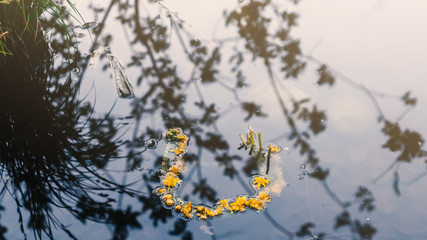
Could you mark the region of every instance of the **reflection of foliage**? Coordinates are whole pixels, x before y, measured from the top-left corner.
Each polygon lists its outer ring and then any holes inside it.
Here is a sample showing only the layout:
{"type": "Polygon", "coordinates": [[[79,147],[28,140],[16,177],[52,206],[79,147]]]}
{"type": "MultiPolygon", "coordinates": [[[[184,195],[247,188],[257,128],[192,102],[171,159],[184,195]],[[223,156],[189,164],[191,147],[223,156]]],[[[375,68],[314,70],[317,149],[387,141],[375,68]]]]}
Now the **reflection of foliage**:
{"type": "Polygon", "coordinates": [[[199,194],[199,198],[201,199],[205,199],[213,203],[217,200],[216,193],[216,191],[208,185],[207,184],[207,179],[202,179],[199,183],[195,183],[194,186],[193,194],[199,194]]]}
{"type": "Polygon", "coordinates": [[[319,80],[317,82],[319,85],[328,84],[331,86],[335,83],[335,80],[331,73],[328,70],[326,65],[324,64],[322,64],[317,70],[320,76],[319,80]]]}
{"type": "Polygon", "coordinates": [[[359,212],[360,210],[361,212],[365,210],[369,212],[371,212],[375,207],[373,204],[374,201],[373,194],[365,187],[360,186],[358,190],[355,194],[356,199],[360,201],[361,201],[359,208],[359,212]]]}
{"type": "MultiPolygon", "coordinates": [[[[34,22],[27,22],[28,26],[15,16],[10,19],[24,25],[15,25],[14,33],[20,31],[26,34],[12,35],[15,39],[12,43],[13,56],[1,64],[2,78],[0,82],[0,96],[3,103],[0,110],[0,125],[4,130],[0,137],[0,165],[3,187],[0,193],[0,198],[9,193],[16,204],[21,232],[26,236],[25,222],[32,231],[35,239],[54,238],[54,228],[62,229],[70,238],[77,239],[55,214],[56,207],[64,209],[81,221],[90,220],[114,224],[116,222],[106,220],[114,215],[110,204],[114,201],[105,193],[94,195],[100,191],[121,191],[128,194],[127,188],[105,178],[92,169],[95,166],[102,169],[112,157],[117,156],[118,144],[116,137],[117,130],[115,120],[107,116],[101,119],[92,118],[92,108],[77,98],[81,81],[73,81],[70,70],[77,67],[77,61],[69,61],[63,65],[55,67],[42,29],[52,28],[53,48],[59,46],[56,56],[61,61],[73,59],[80,60],[77,52],[73,55],[69,52],[70,40],[68,32],[60,32],[66,25],[57,23],[58,19],[50,19],[34,22]]],[[[28,1],[20,1],[30,7],[36,7],[32,11],[40,10],[41,15],[43,11],[35,5],[43,1],[37,1],[32,4],[28,1]]],[[[6,229],[1,227],[0,231],[4,233],[6,229]]],[[[2,24],[8,22],[1,19],[2,24]]],[[[27,12],[29,17],[33,12],[27,12]]]]}
{"type": "Polygon", "coordinates": [[[203,115],[199,121],[202,124],[210,125],[214,123],[219,117],[216,110],[215,104],[212,104],[208,106],[205,106],[203,102],[199,102],[201,103],[195,103],[196,105],[205,111],[203,114],[203,115]]]}
{"type": "Polygon", "coordinates": [[[410,97],[410,93],[409,91],[405,93],[401,98],[407,106],[408,105],[416,105],[417,100],[416,98],[412,98],[410,97]]]}
{"type": "Polygon", "coordinates": [[[422,151],[421,146],[423,145],[424,141],[419,133],[412,131],[408,130],[402,131],[398,124],[394,124],[386,120],[384,128],[382,130],[385,135],[389,137],[388,141],[382,146],[387,149],[393,152],[401,151],[400,155],[398,156],[397,161],[411,162],[412,158],[418,158],[426,156],[427,154],[426,152],[422,151]]]}
{"type": "Polygon", "coordinates": [[[317,134],[324,130],[326,127],[323,122],[325,121],[326,117],[325,112],[323,111],[318,111],[316,105],[314,105],[312,110],[310,113],[310,110],[306,108],[303,108],[299,113],[297,117],[297,118],[301,119],[305,121],[310,121],[310,128],[314,134],[317,134]]]}
{"type": "MultiPolygon", "coordinates": [[[[399,183],[400,179],[398,168],[398,163],[403,162],[409,163],[415,158],[421,158],[427,156],[427,152],[426,152],[420,147],[424,144],[424,140],[420,134],[416,132],[408,130],[402,131],[398,123],[393,123],[385,119],[384,120],[384,126],[382,131],[388,138],[387,142],[381,147],[388,149],[392,152],[401,152],[397,158],[394,163],[392,163],[388,169],[378,177],[375,181],[377,181],[394,167],[396,167],[393,176],[393,189],[396,195],[400,195],[399,183]]],[[[405,104],[410,105],[415,104],[416,99],[409,99],[409,93],[406,93],[402,99],[404,100],[405,104]]]]}
{"type": "Polygon", "coordinates": [[[247,121],[250,120],[253,116],[262,117],[268,116],[265,113],[261,112],[261,106],[254,103],[246,102],[244,102],[242,107],[248,114],[246,118],[243,120],[247,121]]]}
{"type": "MultiPolygon", "coordinates": [[[[247,4],[242,6],[240,10],[235,10],[226,14],[226,25],[236,24],[239,34],[246,42],[244,47],[252,53],[252,60],[259,58],[263,59],[266,65],[271,65],[271,60],[281,56],[282,65],[281,70],[285,72],[285,77],[297,77],[300,72],[304,69],[305,63],[299,61],[299,56],[301,52],[298,41],[294,41],[289,37],[290,28],[296,25],[296,14],[285,10],[281,12],[270,0],[262,1],[251,1],[247,4]],[[268,29],[271,29],[270,24],[273,19],[265,17],[267,8],[271,8],[280,23],[276,32],[270,33],[268,29]]],[[[242,55],[237,51],[237,58],[242,55]]]]}
{"type": "MultiPolygon", "coordinates": [[[[231,153],[230,144],[222,135],[216,124],[223,114],[218,111],[216,102],[207,102],[200,89],[200,84],[208,86],[219,85],[233,93],[240,109],[246,114],[240,120],[250,121],[255,117],[266,117],[267,113],[261,111],[263,106],[252,99],[239,99],[238,90],[248,85],[243,65],[249,61],[261,61],[265,69],[270,83],[290,130],[288,138],[308,163],[307,175],[321,182],[326,191],[342,210],[336,217],[335,228],[348,227],[355,238],[372,238],[376,231],[374,227],[355,218],[351,206],[359,205],[356,211],[374,211],[374,196],[367,188],[358,187],[353,201],[343,202],[330,190],[327,181],[331,170],[323,166],[316,150],[310,142],[312,137],[326,130],[327,112],[318,108],[319,104],[308,98],[296,99],[291,95],[287,103],[279,91],[275,69],[284,72],[284,78],[298,78],[308,64],[300,59],[304,57],[318,64],[318,84],[332,86],[344,77],[329,66],[302,55],[298,40],[291,38],[290,30],[296,26],[297,14],[280,8],[270,0],[256,0],[243,3],[241,7],[224,13],[226,26],[235,30],[243,44],[234,44],[228,60],[231,73],[235,75],[234,89],[221,82],[220,66],[228,50],[228,40],[220,40],[218,45],[210,48],[187,32],[182,21],[169,10],[167,15],[169,22],[165,23],[162,18],[140,13],[141,8],[139,0],[133,3],[116,0],[112,0],[106,9],[92,7],[96,15],[105,13],[103,20],[94,31],[95,37],[92,51],[100,46],[108,46],[114,39],[114,35],[104,32],[106,20],[114,6],[119,6],[118,20],[132,33],[129,44],[133,53],[127,66],[137,70],[139,74],[136,78],[137,85],[144,91],[131,102],[131,115],[136,121],[132,138],[123,145],[128,151],[127,167],[132,170],[139,168],[144,158],[138,154],[136,149],[145,147],[143,139],[158,137],[166,128],[180,127],[192,135],[198,153],[186,154],[186,162],[195,164],[186,177],[190,179],[195,172],[198,179],[191,192],[202,201],[216,202],[216,190],[208,184],[208,179],[203,177],[200,165],[203,151],[208,151],[219,165],[224,168],[224,175],[245,184],[234,163],[243,157],[231,153]],[[184,63],[174,61],[169,52],[170,33],[177,37],[192,69],[190,76],[182,76],[178,69],[184,63]],[[161,116],[164,121],[155,129],[148,127],[141,129],[141,119],[156,115],[161,116]],[[184,92],[191,86],[196,90],[198,99],[191,103],[184,92]]],[[[51,213],[52,197],[48,191],[35,191],[47,186],[54,190],[66,192],[65,197],[53,196],[55,200],[75,203],[64,205],[82,222],[90,220],[109,224],[115,228],[114,237],[126,237],[130,228],[143,228],[137,217],[146,213],[156,226],[173,220],[172,212],[162,207],[158,197],[152,193],[152,184],[158,184],[158,173],[143,177],[148,193],[138,197],[141,209],[130,207],[124,210],[114,207],[115,200],[105,195],[100,196],[102,200],[91,199],[90,194],[85,194],[86,188],[99,186],[90,176],[96,176],[108,185],[101,189],[127,193],[126,188],[97,175],[90,167],[104,168],[112,158],[118,158],[117,121],[108,115],[99,119],[92,117],[92,106],[83,104],[75,98],[80,82],[73,82],[68,75],[71,69],[81,67],[83,76],[89,62],[78,53],[65,49],[65,42],[54,38],[50,46],[63,55],[73,59],[72,63],[63,65],[49,72],[52,80],[46,83],[53,92],[39,92],[34,90],[20,93],[31,96],[38,92],[34,99],[49,98],[36,110],[38,114],[45,112],[46,120],[41,117],[35,122],[49,122],[52,128],[43,127],[36,138],[34,134],[22,134],[20,144],[30,135],[34,141],[49,142],[43,147],[37,148],[28,154],[43,160],[35,163],[41,175],[22,172],[16,175],[21,182],[28,182],[29,193],[39,195],[46,203],[38,203],[45,211],[39,212],[29,203],[22,205],[35,213],[31,222],[35,223],[34,217],[39,218],[40,229],[47,229],[46,224],[51,213]],[[40,182],[40,177],[51,180],[48,184],[37,184],[36,180],[40,182]],[[74,164],[78,163],[85,169],[83,173],[74,164]],[[48,152],[46,156],[33,154],[37,152],[48,152]],[[83,123],[85,127],[75,128],[83,123]]],[[[396,161],[407,162],[425,155],[420,146],[424,141],[416,131],[403,130],[380,114],[385,124],[382,132],[389,138],[383,147],[400,153],[396,161]]],[[[286,229],[265,212],[265,216],[276,228],[290,238],[308,236],[314,237],[314,229],[317,224],[311,222],[304,224],[293,232],[286,229]]],[[[193,238],[185,221],[177,218],[169,234],[187,239],[193,238]]],[[[47,55],[31,54],[36,65],[42,64],[49,56],[46,43],[41,42],[41,47],[31,49],[47,55]]],[[[256,158],[247,157],[243,171],[248,175],[253,174],[256,167],[256,158]]],[[[407,105],[414,106],[417,102],[408,92],[401,99],[407,105]]],[[[0,89],[9,103],[7,89],[21,89],[20,84],[12,85],[0,89]]],[[[34,119],[32,112],[22,112],[22,119],[34,119]]],[[[2,119],[4,126],[10,126],[10,115],[2,119]]],[[[397,194],[399,178],[396,170],[394,188],[397,194]]],[[[62,29],[57,25],[51,32],[55,34],[62,29]]],[[[320,239],[327,235],[319,232],[316,236],[320,239]]],[[[8,110],[25,109],[22,105],[8,110]]],[[[162,6],[160,1],[147,1],[162,6]]],[[[52,20],[47,19],[43,24],[52,24],[52,20]]],[[[361,86],[371,97],[373,93],[361,86]]],[[[31,142],[21,146],[34,146],[31,142]]],[[[0,234],[6,230],[0,226],[0,234]]],[[[10,132],[11,136],[16,136],[16,132],[10,132]]]]}
{"type": "MultiPolygon", "coordinates": [[[[200,157],[203,149],[215,154],[215,160],[223,166],[225,175],[238,178],[241,183],[241,177],[231,161],[241,159],[229,154],[229,144],[218,131],[216,123],[221,116],[216,110],[216,103],[206,103],[198,83],[222,84],[218,78],[218,67],[222,60],[221,56],[228,41],[220,41],[220,45],[211,50],[201,41],[191,37],[187,40],[184,36],[189,36],[184,27],[181,20],[161,3],[157,3],[168,12],[171,30],[175,32],[185,54],[193,67],[190,77],[181,77],[176,70],[177,66],[167,53],[167,26],[158,18],[140,17],[138,0],[134,5],[120,5],[122,10],[129,14],[118,17],[136,34],[130,43],[135,53],[128,67],[137,66],[141,71],[141,75],[137,78],[140,85],[145,84],[147,89],[142,96],[134,100],[132,113],[137,121],[137,126],[142,115],[160,112],[166,128],[177,127],[188,130],[188,134],[194,137],[198,150],[198,155],[193,155],[199,183],[194,185],[193,193],[210,201],[214,200],[215,194],[202,194],[207,185],[210,192],[215,193],[201,174],[200,157]],[[200,111],[187,113],[184,107],[187,103],[185,95],[181,95],[180,91],[190,85],[195,88],[199,99],[196,104],[200,111]],[[213,127],[215,132],[207,129],[213,127]],[[131,15],[129,11],[135,11],[131,15]]],[[[245,50],[235,46],[230,57],[231,71],[236,77],[236,84],[238,88],[246,86],[246,76],[241,68],[247,57],[245,49],[249,51],[251,61],[262,61],[282,111],[291,129],[289,139],[294,141],[294,147],[299,148],[301,155],[307,156],[307,161],[313,169],[309,176],[320,181],[326,181],[330,170],[320,166],[320,160],[316,155],[316,151],[310,144],[309,140],[312,134],[316,135],[326,129],[326,112],[319,109],[315,103],[308,106],[309,99],[291,99],[294,108],[292,114],[279,94],[273,67],[278,63],[286,78],[297,78],[307,64],[300,60],[303,56],[299,46],[299,42],[291,38],[290,33],[291,28],[296,26],[297,14],[281,9],[269,0],[263,1],[252,1],[242,4],[241,8],[224,13],[226,26],[237,28],[238,34],[244,42],[245,50]],[[308,131],[299,131],[299,120],[307,123],[308,131]],[[269,13],[273,12],[275,17],[267,17],[269,13]],[[298,116],[295,120],[292,115],[298,116]]],[[[247,115],[245,120],[249,120],[253,117],[265,117],[265,113],[261,111],[263,105],[250,101],[241,101],[234,89],[233,91],[240,106],[247,115]]],[[[325,64],[317,69],[320,76],[319,85],[325,84],[334,85],[335,79],[325,64]]],[[[246,174],[251,174],[256,167],[255,158],[249,158],[245,168],[246,174]]],[[[158,207],[149,200],[152,196],[148,198],[144,197],[144,211],[158,207]]],[[[139,132],[137,127],[134,134],[135,138],[144,138],[148,134],[139,132]]],[[[164,220],[166,215],[152,216],[153,221],[164,220]]],[[[281,231],[289,236],[294,235],[279,225],[281,231]]],[[[183,234],[184,230],[176,229],[170,233],[183,234]]],[[[353,234],[359,234],[356,228],[351,228],[353,234]]],[[[186,228],[177,222],[175,226],[186,228]]],[[[272,218],[266,218],[273,222],[272,218]]]]}
{"type": "Polygon", "coordinates": [[[131,208],[129,205],[126,210],[126,211],[119,209],[111,212],[109,217],[106,222],[115,226],[114,234],[114,238],[117,239],[126,239],[128,235],[128,231],[127,228],[134,228],[141,229],[142,227],[136,218],[140,213],[138,211],[136,212],[132,212],[131,208]]]}
{"type": "Polygon", "coordinates": [[[178,235],[182,235],[182,239],[184,240],[188,240],[193,239],[190,231],[185,231],[187,226],[187,221],[181,220],[183,219],[178,218],[174,224],[174,230],[173,230],[169,232],[170,234],[175,236],[178,235]]]}
{"type": "Polygon", "coordinates": [[[34,230],[35,238],[42,238],[42,232],[52,238],[51,228],[58,224],[66,231],[66,227],[56,220],[53,214],[51,205],[60,206],[69,210],[71,214],[76,214],[73,204],[76,200],[84,196],[89,197],[88,193],[89,189],[108,189],[116,184],[99,176],[91,169],[93,165],[103,168],[110,157],[115,156],[117,151],[117,143],[115,143],[115,131],[111,131],[113,122],[108,120],[110,126],[105,129],[99,126],[102,121],[96,122],[94,118],[89,125],[95,131],[84,133],[79,125],[83,121],[75,117],[79,104],[74,97],[76,88],[69,88],[68,102],[60,102],[60,106],[52,104],[57,100],[48,98],[56,95],[48,93],[43,85],[43,76],[32,76],[30,83],[17,80],[8,85],[2,83],[2,87],[8,90],[11,95],[4,95],[14,102],[6,108],[2,108],[1,123],[3,129],[9,129],[0,139],[2,147],[1,154],[1,168],[9,175],[10,181],[2,174],[2,181],[8,189],[18,187],[17,191],[10,190],[19,208],[24,208],[30,212],[29,226],[34,230]],[[101,181],[111,186],[103,187],[95,181],[101,181]],[[41,83],[36,83],[32,81],[41,81],[41,83]],[[21,99],[13,99],[17,97],[21,99]]]}
{"type": "Polygon", "coordinates": [[[196,142],[198,145],[203,147],[210,151],[214,152],[217,150],[225,150],[229,148],[227,141],[226,142],[223,138],[222,140],[222,135],[217,134],[209,132],[206,135],[207,138],[206,139],[202,139],[200,136],[196,136],[196,142]]]}
{"type": "Polygon", "coordinates": [[[368,239],[372,239],[372,238],[376,232],[376,229],[371,226],[371,224],[367,223],[362,224],[359,220],[355,220],[355,227],[357,231],[357,232],[361,238],[368,239]]]}
{"type": "MultiPolygon", "coordinates": [[[[4,240],[6,239],[4,235],[7,231],[7,228],[0,224],[0,240],[4,240]]],[[[5,209],[1,204],[0,207],[0,211],[3,211],[5,209]]],[[[0,215],[0,221],[1,219],[1,213],[0,215]]]]}
{"type": "MultiPolygon", "coordinates": [[[[151,210],[150,218],[153,220],[153,226],[157,226],[159,221],[163,222],[164,224],[167,220],[167,218],[171,218],[172,216],[171,211],[164,208],[161,204],[160,200],[158,196],[154,194],[150,194],[148,197],[144,196],[140,196],[139,199],[143,204],[142,212],[145,212],[151,210]]],[[[154,189],[151,185],[147,185],[147,186],[151,193],[154,189]]],[[[147,180],[147,177],[143,179],[147,180]]]]}
{"type": "Polygon", "coordinates": [[[230,155],[224,153],[223,155],[217,155],[215,158],[215,159],[219,164],[224,166],[224,175],[230,177],[232,180],[234,176],[237,173],[235,168],[233,167],[232,162],[234,160],[241,160],[241,157],[238,155],[234,155],[230,156],[230,155]]]}
{"type": "Polygon", "coordinates": [[[372,227],[370,223],[366,223],[362,224],[359,219],[352,219],[350,214],[349,209],[353,204],[360,202],[359,209],[357,209],[361,212],[365,211],[370,212],[374,210],[375,206],[373,205],[374,199],[371,192],[365,187],[360,186],[355,194],[356,200],[353,202],[340,203],[342,210],[341,214],[337,215],[336,220],[334,227],[336,229],[343,227],[348,227],[354,232],[358,234],[362,239],[371,239],[376,232],[376,228],[372,227]]]}
{"type": "Polygon", "coordinates": [[[314,236],[312,229],[314,229],[315,225],[315,224],[310,222],[302,225],[299,230],[295,233],[295,235],[300,237],[309,236],[314,238],[312,239],[324,239],[322,238],[326,235],[323,233],[317,234],[314,236]]]}

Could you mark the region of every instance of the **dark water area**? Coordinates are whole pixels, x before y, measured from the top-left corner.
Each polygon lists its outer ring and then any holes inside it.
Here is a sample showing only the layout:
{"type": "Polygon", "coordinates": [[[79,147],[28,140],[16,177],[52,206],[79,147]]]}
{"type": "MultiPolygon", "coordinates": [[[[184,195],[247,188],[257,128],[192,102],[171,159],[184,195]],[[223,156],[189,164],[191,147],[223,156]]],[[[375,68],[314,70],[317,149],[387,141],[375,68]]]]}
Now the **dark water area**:
{"type": "Polygon", "coordinates": [[[60,2],[0,0],[0,239],[427,239],[426,176],[427,153],[425,149],[426,123],[425,105],[427,36],[424,0],[408,3],[393,1],[290,1],[256,0],[182,1],[124,0],[60,2]]]}

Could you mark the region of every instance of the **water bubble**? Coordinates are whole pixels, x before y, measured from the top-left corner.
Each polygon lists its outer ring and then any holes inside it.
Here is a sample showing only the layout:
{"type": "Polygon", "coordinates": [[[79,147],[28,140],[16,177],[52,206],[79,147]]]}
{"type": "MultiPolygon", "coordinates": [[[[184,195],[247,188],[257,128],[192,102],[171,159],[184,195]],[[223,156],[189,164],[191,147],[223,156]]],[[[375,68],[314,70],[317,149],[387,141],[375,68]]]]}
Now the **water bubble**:
{"type": "Polygon", "coordinates": [[[370,218],[366,218],[366,221],[369,222],[372,220],[370,218]]]}
{"type": "Polygon", "coordinates": [[[78,68],[74,68],[73,67],[72,72],[76,74],[79,73],[80,73],[81,69],[77,67],[78,68]]]}
{"type": "Polygon", "coordinates": [[[158,141],[157,139],[150,139],[146,141],[145,142],[145,147],[148,149],[155,149],[157,147],[158,141]]]}
{"type": "Polygon", "coordinates": [[[302,169],[306,169],[306,165],[304,164],[300,164],[300,168],[302,169]]]}

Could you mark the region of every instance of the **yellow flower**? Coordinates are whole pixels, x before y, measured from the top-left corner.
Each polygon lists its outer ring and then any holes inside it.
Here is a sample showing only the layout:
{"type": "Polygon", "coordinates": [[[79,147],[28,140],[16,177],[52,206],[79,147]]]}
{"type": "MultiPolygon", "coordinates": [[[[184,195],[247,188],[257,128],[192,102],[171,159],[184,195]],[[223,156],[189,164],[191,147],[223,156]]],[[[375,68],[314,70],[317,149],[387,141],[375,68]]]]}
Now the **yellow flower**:
{"type": "Polygon", "coordinates": [[[217,211],[214,211],[202,206],[197,206],[199,207],[195,207],[195,211],[199,214],[196,215],[202,220],[206,220],[208,216],[209,217],[211,218],[217,215],[217,211]]]}
{"type": "Polygon", "coordinates": [[[251,208],[258,210],[258,211],[263,209],[264,207],[265,209],[265,205],[264,202],[254,199],[249,199],[246,204],[248,206],[251,208]]]}
{"type": "Polygon", "coordinates": [[[182,153],[186,152],[186,146],[185,142],[179,142],[178,145],[179,146],[175,149],[169,151],[171,152],[175,152],[176,155],[180,155],[182,153]]]}
{"type": "Polygon", "coordinates": [[[175,207],[175,211],[177,212],[181,212],[182,208],[182,205],[178,205],[176,206],[175,207]]]}
{"type": "Polygon", "coordinates": [[[206,212],[209,217],[213,217],[217,215],[218,214],[214,211],[207,209],[207,212],[206,212]]]}
{"type": "Polygon", "coordinates": [[[187,213],[186,214],[191,212],[192,208],[192,204],[190,201],[189,203],[185,205],[182,211],[183,213],[187,213]]]}
{"type": "Polygon", "coordinates": [[[214,210],[215,215],[218,215],[216,216],[221,215],[222,215],[222,212],[223,210],[221,206],[217,206],[216,210],[214,210]]]}
{"type": "Polygon", "coordinates": [[[178,136],[178,140],[181,142],[184,142],[185,143],[187,139],[187,137],[186,136],[181,134],[181,135],[178,136]]]}
{"type": "Polygon", "coordinates": [[[166,193],[166,189],[162,188],[158,188],[156,191],[156,194],[161,195],[166,193]]]}
{"type": "Polygon", "coordinates": [[[165,200],[168,199],[172,199],[173,197],[173,195],[171,194],[167,194],[163,196],[164,201],[165,200]]]}
{"type": "Polygon", "coordinates": [[[228,204],[228,200],[226,199],[224,199],[222,200],[217,203],[221,209],[222,210],[227,209],[229,208],[228,204]]]}
{"type": "Polygon", "coordinates": [[[281,150],[278,146],[272,145],[268,145],[267,149],[272,153],[277,153],[281,151],[281,150]]]}
{"type": "Polygon", "coordinates": [[[192,211],[192,205],[190,201],[188,204],[186,204],[182,210],[183,216],[190,219],[191,218],[193,218],[193,214],[191,213],[192,211]]]}
{"type": "Polygon", "coordinates": [[[256,187],[259,189],[261,188],[261,184],[265,189],[267,184],[268,185],[270,182],[271,181],[267,178],[261,177],[254,177],[254,181],[253,183],[258,186],[256,187]]]}
{"type": "Polygon", "coordinates": [[[201,213],[199,212],[203,212],[205,208],[201,206],[197,206],[199,207],[195,207],[195,211],[201,213]]]}
{"type": "Polygon", "coordinates": [[[169,151],[171,152],[175,152],[176,155],[178,155],[182,153],[184,151],[182,149],[178,147],[178,148],[171,150],[169,151]]]}
{"type": "Polygon", "coordinates": [[[175,174],[174,174],[170,172],[171,173],[168,173],[166,177],[163,181],[163,185],[167,187],[168,189],[176,187],[177,185],[178,184],[182,182],[178,177],[175,177],[175,174]]]}
{"type": "Polygon", "coordinates": [[[184,151],[186,148],[186,143],[184,142],[179,142],[178,144],[179,148],[183,149],[184,151]]]}
{"type": "Polygon", "coordinates": [[[173,165],[173,166],[169,168],[169,172],[171,172],[176,175],[180,175],[178,174],[182,171],[182,167],[178,167],[175,165],[173,165]]]}
{"type": "Polygon", "coordinates": [[[172,199],[167,199],[166,198],[165,203],[167,206],[171,206],[175,204],[175,201],[172,199]]]}
{"type": "Polygon", "coordinates": [[[270,194],[269,196],[268,193],[264,192],[260,192],[257,197],[258,200],[265,202],[270,202],[271,198],[270,194]]]}
{"type": "Polygon", "coordinates": [[[175,201],[173,199],[173,195],[171,194],[166,194],[162,196],[163,199],[165,204],[168,206],[171,206],[175,204],[175,201]]]}
{"type": "Polygon", "coordinates": [[[247,200],[246,196],[240,196],[236,198],[236,201],[229,204],[230,209],[229,207],[230,212],[238,212],[238,211],[242,212],[246,210],[245,207],[247,200]]]}

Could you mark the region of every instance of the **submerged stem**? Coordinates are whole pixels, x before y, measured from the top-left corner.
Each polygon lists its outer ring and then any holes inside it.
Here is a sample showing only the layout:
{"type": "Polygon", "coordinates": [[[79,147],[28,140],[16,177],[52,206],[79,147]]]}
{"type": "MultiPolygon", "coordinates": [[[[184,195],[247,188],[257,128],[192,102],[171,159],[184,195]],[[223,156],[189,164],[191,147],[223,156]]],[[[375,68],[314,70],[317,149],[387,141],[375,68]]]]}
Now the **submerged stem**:
{"type": "Polygon", "coordinates": [[[271,148],[268,148],[267,159],[266,174],[267,176],[269,172],[270,164],[271,152],[272,152],[271,148]]]}

